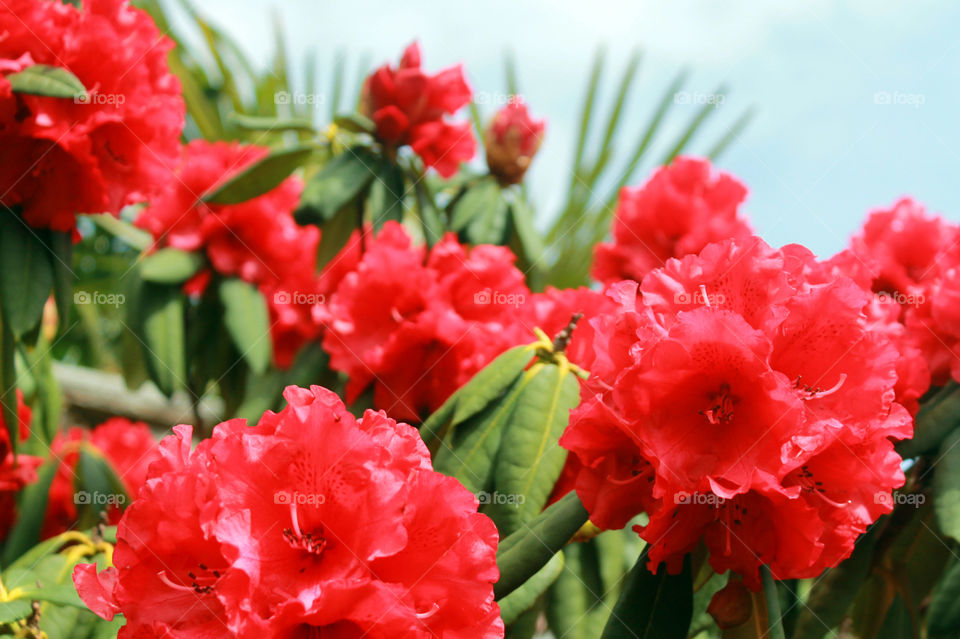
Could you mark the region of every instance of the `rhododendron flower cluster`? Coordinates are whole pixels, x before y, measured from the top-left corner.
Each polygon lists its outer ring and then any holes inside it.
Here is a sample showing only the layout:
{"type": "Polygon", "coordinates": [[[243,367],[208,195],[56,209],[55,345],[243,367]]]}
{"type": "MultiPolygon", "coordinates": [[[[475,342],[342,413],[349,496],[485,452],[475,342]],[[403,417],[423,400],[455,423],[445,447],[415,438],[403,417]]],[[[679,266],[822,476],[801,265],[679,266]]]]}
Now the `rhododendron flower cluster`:
{"type": "Polygon", "coordinates": [[[648,273],[640,285],[625,281],[609,288],[621,308],[591,320],[593,361],[585,363],[592,373],[561,443],[576,454],[582,467],[575,488],[598,526],[618,529],[643,510],[650,521],[636,529],[650,545],[651,568],[665,561],[671,570],[679,569],[682,557],[704,540],[714,570],[739,572],[750,586],[758,587],[758,566],[768,565],[777,579],[813,577],[846,557],[869,524],[892,508],[891,491],[905,481],[891,439],[912,435],[912,416],[896,399],[898,349],[884,333],[872,330],[866,311],[872,295],[797,245],[774,251],[758,238],[711,243],[698,254],[668,261],[664,267],[648,273]]]}
{"type": "MultiPolygon", "coordinates": [[[[41,462],[40,458],[20,454],[15,457],[7,428],[2,416],[0,416],[0,543],[5,539],[15,519],[16,511],[16,495],[19,490],[36,479],[36,468],[41,462]]],[[[29,427],[31,419],[31,409],[24,403],[22,392],[16,392],[18,420],[17,434],[22,441],[29,437],[29,427]]]]}
{"type": "Polygon", "coordinates": [[[515,95],[508,104],[497,112],[487,128],[485,135],[485,145],[487,164],[490,171],[504,185],[515,184],[521,182],[543,140],[545,125],[545,121],[531,119],[525,100],[515,95]]]}
{"type": "Polygon", "coordinates": [[[951,378],[960,380],[960,325],[956,321],[958,305],[960,254],[960,227],[937,216],[929,215],[922,205],[909,198],[903,198],[889,208],[871,212],[861,231],[852,238],[849,250],[833,259],[838,269],[848,274],[876,294],[876,314],[878,326],[893,334],[903,344],[904,358],[901,377],[914,379],[911,400],[915,408],[917,398],[926,390],[924,379],[939,387],[951,378]]]}
{"type": "Polygon", "coordinates": [[[222,424],[191,453],[191,427],[181,426],[160,444],[160,459],[151,465],[144,487],[119,524],[113,566],[98,574],[94,564],[79,565],[73,575],[80,595],[93,611],[108,619],[122,611],[127,621],[119,637],[151,636],[324,637],[503,637],[503,626],[491,587],[499,576],[495,561],[497,534],[492,521],[477,512],[477,499],[457,481],[432,471],[429,456],[415,429],[371,410],[355,420],[335,394],[319,387],[308,389],[289,387],[284,394],[290,405],[279,413],[267,412],[255,427],[236,419],[222,424]]]}
{"type": "Polygon", "coordinates": [[[84,501],[79,499],[76,484],[80,445],[86,442],[103,456],[120,480],[126,495],[92,496],[86,495],[87,503],[93,503],[93,498],[99,498],[96,504],[107,512],[107,520],[113,524],[118,522],[127,498],[134,499],[145,480],[148,466],[158,458],[156,443],[148,426],[142,422],[133,422],[121,417],[114,417],[90,430],[75,426],[56,438],[51,445],[51,455],[59,464],[50,486],[47,509],[41,536],[47,538],[72,529],[77,522],[77,504],[84,501]],[[106,504],[105,497],[113,497],[106,504]]]}
{"type": "MultiPolygon", "coordinates": [[[[239,277],[258,286],[265,295],[271,311],[276,360],[280,366],[288,366],[300,344],[317,336],[316,327],[310,319],[310,307],[318,293],[318,281],[315,272],[319,231],[315,226],[300,227],[291,216],[299,200],[302,184],[296,176],[289,178],[267,193],[238,204],[212,204],[201,201],[202,196],[269,152],[268,148],[232,143],[197,140],[186,145],[176,178],[166,180],[162,194],[140,213],[136,223],[154,236],[157,246],[167,246],[187,251],[203,251],[217,274],[239,277]]],[[[210,271],[204,271],[190,280],[186,287],[189,293],[201,294],[210,280],[210,271]]]]}
{"type": "Polygon", "coordinates": [[[8,207],[20,206],[27,224],[67,232],[75,227],[75,213],[118,213],[123,206],[150,198],[157,186],[167,182],[176,163],[185,110],[178,79],[167,69],[166,56],[174,43],[162,36],[146,12],[133,8],[126,0],[85,0],[81,9],[71,3],[11,0],[0,7],[0,141],[4,154],[0,170],[0,203],[8,207]],[[88,89],[86,98],[73,99],[14,93],[7,76],[35,65],[45,65],[67,69],[88,89]]]}
{"type": "Polygon", "coordinates": [[[450,233],[429,251],[424,246],[415,246],[403,226],[389,221],[376,237],[369,236],[362,257],[355,248],[356,266],[341,278],[325,305],[315,307],[317,318],[326,328],[322,346],[330,355],[331,368],[348,373],[346,400],[351,403],[372,383],[375,405],[402,419],[420,420],[424,409],[434,409],[493,358],[511,346],[533,339],[533,323],[524,322],[530,293],[510,251],[503,247],[484,245],[466,248],[450,233]]]}
{"type": "Polygon", "coordinates": [[[596,245],[592,275],[601,282],[609,283],[623,279],[641,280],[651,270],[663,267],[667,259],[698,252],[709,243],[730,238],[744,240],[752,235],[751,227],[738,211],[747,194],[747,188],[730,174],[715,171],[708,160],[688,157],[678,157],[670,164],[656,170],[646,183],[638,187],[625,187],[621,189],[613,226],[613,242],[596,245]]]}
{"type": "Polygon", "coordinates": [[[450,177],[457,171],[461,163],[471,159],[477,149],[470,121],[450,122],[445,120],[445,115],[452,115],[471,101],[472,92],[459,65],[441,71],[434,75],[427,74],[421,68],[421,50],[415,41],[405,50],[397,67],[392,67],[388,64],[379,68],[366,79],[363,89],[363,110],[373,121],[376,127],[376,136],[381,142],[394,148],[408,144],[421,159],[426,167],[434,167],[443,177],[450,177]]]}

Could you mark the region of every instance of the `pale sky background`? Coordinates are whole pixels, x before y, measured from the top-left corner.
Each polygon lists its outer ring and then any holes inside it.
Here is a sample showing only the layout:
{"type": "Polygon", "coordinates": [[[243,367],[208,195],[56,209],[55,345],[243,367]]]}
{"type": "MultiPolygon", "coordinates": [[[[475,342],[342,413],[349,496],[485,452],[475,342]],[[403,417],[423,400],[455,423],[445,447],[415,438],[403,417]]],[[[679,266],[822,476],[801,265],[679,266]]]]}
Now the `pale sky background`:
{"type": "MultiPolygon", "coordinates": [[[[751,125],[719,161],[720,166],[738,176],[751,190],[745,209],[759,233],[773,245],[799,241],[824,257],[840,249],[871,208],[885,205],[907,193],[954,220],[960,218],[960,191],[956,174],[960,161],[960,86],[956,80],[960,61],[960,3],[950,1],[818,0],[779,2],[764,0],[591,0],[444,2],[421,0],[387,1],[355,0],[205,0],[198,5],[205,16],[244,43],[254,60],[267,62],[272,52],[271,14],[275,11],[283,18],[290,57],[300,61],[311,49],[319,54],[319,87],[329,86],[331,62],[337,50],[347,50],[353,69],[365,53],[374,64],[397,60],[405,44],[418,37],[428,71],[463,61],[474,90],[493,97],[504,92],[503,51],[515,52],[520,87],[535,116],[548,119],[546,139],[529,177],[530,194],[544,219],[556,211],[569,184],[579,113],[594,52],[600,43],[608,48],[604,93],[609,98],[631,51],[639,47],[645,55],[619,137],[629,147],[675,73],[683,66],[693,71],[685,90],[708,95],[722,82],[730,89],[692,149],[702,152],[750,105],[758,111],[751,125]],[[877,103],[877,92],[885,92],[891,104],[877,103]]],[[[695,105],[678,105],[669,124],[676,130],[694,113],[695,105]]],[[[655,149],[634,181],[644,180],[662,149],[655,149]]]]}

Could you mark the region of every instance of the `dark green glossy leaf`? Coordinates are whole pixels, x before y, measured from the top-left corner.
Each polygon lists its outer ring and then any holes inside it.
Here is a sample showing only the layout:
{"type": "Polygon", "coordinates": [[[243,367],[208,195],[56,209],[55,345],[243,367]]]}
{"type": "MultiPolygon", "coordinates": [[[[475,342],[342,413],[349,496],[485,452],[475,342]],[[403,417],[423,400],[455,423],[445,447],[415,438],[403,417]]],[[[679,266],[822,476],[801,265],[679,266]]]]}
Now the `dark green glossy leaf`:
{"type": "Polygon", "coordinates": [[[184,295],[178,286],[156,284],[147,282],[143,284],[140,295],[140,311],[142,315],[142,329],[139,335],[145,350],[144,355],[151,378],[163,394],[170,397],[177,388],[184,386],[186,377],[184,312],[184,295]]]}
{"type": "Polygon", "coordinates": [[[299,146],[271,151],[268,155],[250,165],[202,197],[203,201],[212,204],[236,204],[248,201],[266,193],[277,187],[312,156],[315,149],[311,146],[299,146]]]}
{"type": "Polygon", "coordinates": [[[224,323],[235,345],[254,372],[258,374],[264,373],[270,364],[272,356],[272,343],[270,335],[270,325],[269,312],[265,298],[256,287],[240,279],[229,278],[222,281],[219,289],[220,297],[225,309],[224,323]]]}
{"type": "Polygon", "coordinates": [[[353,201],[368,187],[375,176],[380,163],[378,158],[369,148],[359,146],[348,149],[328,162],[307,184],[301,197],[300,205],[294,215],[300,224],[322,224],[333,219],[336,214],[353,201]]]}
{"type": "Polygon", "coordinates": [[[677,575],[668,574],[665,565],[661,564],[655,575],[647,568],[648,558],[645,550],[627,577],[623,591],[602,634],[602,639],[686,639],[693,611],[693,587],[690,560],[689,556],[685,557],[682,571],[677,575]]]}
{"type": "Polygon", "coordinates": [[[50,251],[38,233],[27,225],[15,211],[0,208],[0,312],[15,336],[20,338],[36,327],[40,321],[45,303],[53,286],[54,277],[50,251]]]}

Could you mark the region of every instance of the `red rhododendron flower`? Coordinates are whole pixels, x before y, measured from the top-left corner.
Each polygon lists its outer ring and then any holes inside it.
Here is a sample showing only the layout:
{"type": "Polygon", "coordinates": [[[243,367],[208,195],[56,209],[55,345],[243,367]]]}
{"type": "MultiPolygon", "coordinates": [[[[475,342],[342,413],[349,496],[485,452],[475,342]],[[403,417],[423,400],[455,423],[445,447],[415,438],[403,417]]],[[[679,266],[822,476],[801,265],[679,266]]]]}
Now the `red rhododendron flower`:
{"type": "MultiPolygon", "coordinates": [[[[0,543],[5,539],[16,517],[16,493],[26,485],[36,480],[36,469],[42,461],[40,458],[21,454],[14,457],[8,430],[1,414],[0,416],[0,543]]],[[[29,407],[23,401],[22,391],[17,390],[18,433],[20,440],[25,441],[29,436],[29,427],[32,415],[29,407]]]]}
{"type": "Polygon", "coordinates": [[[639,188],[625,187],[621,190],[613,227],[613,242],[600,244],[596,248],[592,275],[601,282],[608,283],[623,279],[641,280],[651,270],[662,267],[668,258],[697,253],[709,243],[730,238],[744,240],[752,234],[750,226],[738,211],[747,194],[747,188],[731,175],[714,171],[709,160],[678,156],[670,165],[657,169],[649,180],[639,188]]]}
{"type": "Polygon", "coordinates": [[[451,67],[433,75],[425,74],[421,68],[421,56],[419,45],[415,42],[405,50],[398,67],[394,68],[387,64],[378,69],[366,79],[363,90],[363,110],[375,123],[377,137],[387,145],[396,146],[409,145],[422,159],[426,167],[433,167],[444,177],[451,177],[463,162],[473,158],[476,146],[470,122],[450,123],[444,119],[444,115],[452,115],[469,102],[472,94],[460,66],[451,67]]]}
{"type": "Polygon", "coordinates": [[[213,436],[190,453],[190,427],[181,426],[160,445],[162,458],[151,466],[146,484],[119,524],[114,566],[97,575],[95,564],[79,565],[73,575],[79,593],[91,609],[107,619],[122,611],[128,621],[119,636],[345,637],[502,637],[504,632],[491,586],[499,577],[495,561],[497,535],[493,522],[477,512],[477,500],[462,485],[431,470],[429,455],[415,429],[371,410],[355,420],[336,395],[319,387],[308,389],[287,388],[288,407],[279,413],[267,412],[256,427],[235,419],[216,426],[213,436]]]}
{"type": "MultiPolygon", "coordinates": [[[[107,461],[122,483],[127,497],[134,499],[145,481],[148,467],[157,457],[156,443],[148,426],[142,422],[133,422],[121,417],[113,417],[92,430],[76,427],[71,428],[64,434],[58,435],[51,446],[52,456],[60,462],[50,487],[46,512],[41,536],[46,539],[71,529],[77,523],[77,507],[79,494],[76,489],[77,468],[81,443],[86,443],[94,447],[107,461]]],[[[95,496],[85,495],[86,503],[104,506],[111,524],[119,520],[124,503],[116,496],[95,496]],[[102,500],[107,497],[115,497],[108,503],[102,500]]]]}
{"type": "Polygon", "coordinates": [[[758,587],[758,566],[768,564],[777,579],[813,577],[848,556],[857,537],[881,514],[891,510],[890,492],[905,480],[890,438],[910,437],[913,419],[896,398],[898,348],[883,331],[874,331],[865,310],[873,298],[862,286],[815,260],[802,246],[773,250],[758,238],[709,244],[699,254],[671,260],[642,279],[641,289],[623,282],[609,289],[620,310],[591,319],[592,347],[583,350],[591,377],[583,386],[582,400],[561,443],[577,455],[580,468],[575,487],[597,526],[618,528],[639,512],[646,511],[650,522],[637,530],[651,545],[651,569],[664,560],[672,571],[680,568],[682,557],[704,540],[714,570],[740,572],[749,586],[758,587]]]}
{"type": "MultiPolygon", "coordinates": [[[[282,368],[289,366],[300,347],[306,342],[317,338],[320,328],[312,321],[311,308],[321,297],[315,269],[319,230],[314,226],[300,226],[293,219],[292,212],[298,202],[302,184],[299,179],[291,177],[269,192],[240,204],[228,205],[205,204],[199,200],[202,195],[268,153],[266,148],[220,142],[214,143],[198,140],[187,145],[177,179],[168,180],[163,194],[140,214],[136,224],[152,232],[158,246],[168,246],[187,251],[204,251],[214,270],[223,276],[237,276],[258,286],[266,298],[270,312],[275,362],[282,368]]],[[[203,270],[185,284],[185,291],[192,295],[201,295],[211,280],[211,271],[203,270]]]]}
{"type": "Polygon", "coordinates": [[[518,96],[514,96],[506,106],[499,110],[490,123],[485,133],[485,147],[488,167],[490,171],[503,184],[509,185],[521,182],[542,142],[546,122],[542,120],[534,120],[530,117],[526,103],[518,96]]]}
{"type": "Polygon", "coordinates": [[[29,225],[64,231],[74,229],[75,213],[118,213],[123,206],[150,198],[158,185],[168,182],[179,152],[179,139],[185,112],[178,79],[167,70],[166,57],[174,42],[162,36],[148,15],[125,0],[87,0],[80,9],[69,3],[11,0],[0,7],[0,100],[0,142],[5,152],[0,169],[0,203],[8,207],[20,206],[29,225]],[[6,76],[37,64],[69,69],[87,89],[87,99],[56,98],[14,93],[6,76]]]}
{"type": "Polygon", "coordinates": [[[415,246],[401,225],[389,221],[375,238],[368,236],[367,248],[354,269],[344,275],[324,306],[314,308],[325,327],[323,347],[331,356],[331,368],[348,373],[347,400],[351,403],[373,382],[375,405],[404,419],[419,420],[424,409],[433,410],[492,359],[511,346],[533,339],[534,323],[526,307],[531,296],[508,248],[484,245],[466,249],[451,233],[429,251],[415,246]]]}

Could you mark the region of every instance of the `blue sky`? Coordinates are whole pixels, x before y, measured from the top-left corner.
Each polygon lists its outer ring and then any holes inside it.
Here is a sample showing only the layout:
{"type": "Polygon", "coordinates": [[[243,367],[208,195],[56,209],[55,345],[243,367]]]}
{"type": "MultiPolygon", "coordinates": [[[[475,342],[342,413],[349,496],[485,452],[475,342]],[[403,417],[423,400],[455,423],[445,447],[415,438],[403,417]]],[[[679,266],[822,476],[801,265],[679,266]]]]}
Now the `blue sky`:
{"type": "MultiPolygon", "coordinates": [[[[749,0],[574,1],[489,0],[477,3],[418,0],[393,1],[239,0],[203,0],[201,12],[244,43],[254,59],[267,61],[272,50],[270,18],[274,11],[284,20],[290,57],[300,60],[311,49],[319,54],[320,86],[328,84],[330,64],[337,50],[346,50],[355,66],[364,53],[375,63],[395,60],[409,40],[420,38],[428,70],[463,61],[474,89],[492,97],[504,91],[503,52],[510,48],[516,56],[520,88],[535,115],[548,119],[547,138],[530,176],[531,195],[544,219],[557,210],[569,183],[580,105],[593,55],[599,44],[607,48],[606,95],[610,94],[631,51],[639,47],[645,55],[623,125],[623,143],[635,138],[657,99],[681,66],[693,71],[685,89],[691,95],[712,93],[721,82],[730,88],[693,149],[706,152],[713,140],[749,106],[757,110],[753,123],[718,162],[746,183],[751,191],[745,210],[762,236],[774,245],[799,241],[824,257],[840,249],[871,208],[885,205],[907,193],[954,220],[960,218],[960,193],[952,173],[960,166],[960,129],[954,124],[960,112],[960,41],[954,31],[960,20],[960,3],[924,1],[808,0],[804,2],[764,2],[749,0]]],[[[677,131],[696,107],[679,104],[667,125],[677,131]]],[[[635,183],[649,174],[649,163],[638,174],[635,183]]]]}

